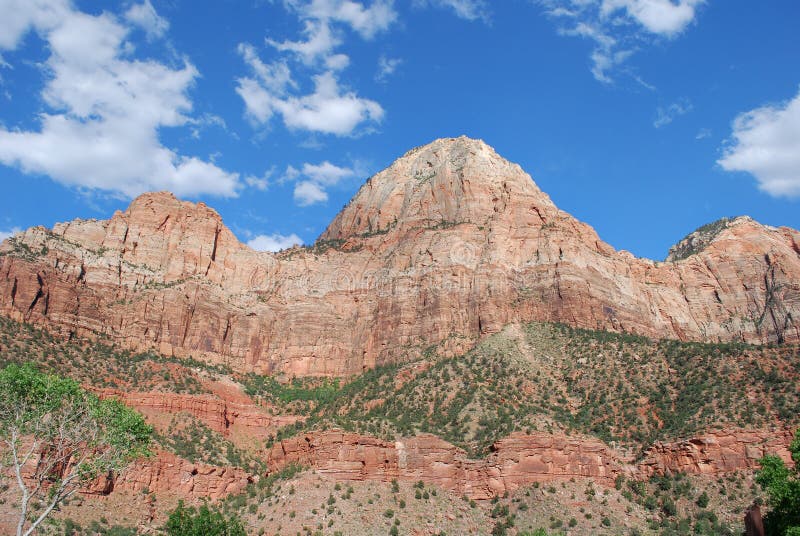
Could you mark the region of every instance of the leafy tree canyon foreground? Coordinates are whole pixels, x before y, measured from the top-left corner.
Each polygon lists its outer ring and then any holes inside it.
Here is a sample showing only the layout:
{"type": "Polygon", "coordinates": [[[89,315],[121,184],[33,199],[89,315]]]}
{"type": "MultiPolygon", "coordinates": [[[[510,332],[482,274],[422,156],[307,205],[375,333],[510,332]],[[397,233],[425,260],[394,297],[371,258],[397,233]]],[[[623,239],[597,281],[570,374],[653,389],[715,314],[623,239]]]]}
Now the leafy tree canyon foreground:
{"type": "Polygon", "coordinates": [[[0,370],[0,437],[2,441],[2,467],[4,471],[10,470],[19,489],[19,520],[16,531],[18,536],[33,534],[55,508],[99,476],[120,469],[133,459],[147,455],[152,429],[145,422],[142,416],[116,400],[101,400],[84,390],[73,380],[39,372],[33,365],[12,365],[0,370]]]}

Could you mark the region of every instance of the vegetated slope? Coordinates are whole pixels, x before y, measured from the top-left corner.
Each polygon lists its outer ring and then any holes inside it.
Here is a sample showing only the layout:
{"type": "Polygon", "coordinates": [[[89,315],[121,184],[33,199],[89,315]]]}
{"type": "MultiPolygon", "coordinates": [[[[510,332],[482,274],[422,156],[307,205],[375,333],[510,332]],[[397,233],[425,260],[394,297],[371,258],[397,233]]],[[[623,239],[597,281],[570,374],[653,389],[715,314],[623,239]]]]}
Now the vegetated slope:
{"type": "MultiPolygon", "coordinates": [[[[411,436],[423,431],[436,434],[477,456],[485,455],[493,442],[514,430],[572,430],[623,443],[635,451],[646,448],[652,441],[693,435],[710,427],[756,428],[800,425],[800,354],[794,346],[760,347],[737,344],[705,344],[655,341],[635,336],[577,330],[562,325],[536,323],[510,326],[485,340],[462,357],[436,358],[436,348],[428,348],[425,358],[410,364],[380,367],[346,381],[226,374],[226,370],[153,354],[133,354],[99,342],[63,341],[28,325],[2,320],[0,324],[0,359],[4,361],[36,361],[46,368],[90,382],[111,382],[119,388],[149,388],[165,394],[173,391],[209,395],[209,378],[230,380],[277,413],[304,413],[309,423],[281,429],[279,437],[307,428],[341,427],[386,437],[411,436]]],[[[225,508],[244,517],[253,532],[321,531],[325,534],[371,534],[375,526],[388,533],[399,519],[399,533],[427,525],[429,519],[448,533],[501,534],[515,526],[519,530],[545,529],[554,534],[569,528],[573,534],[736,534],[743,508],[760,494],[748,472],[713,478],[701,475],[658,477],[643,482],[619,480],[615,491],[596,488],[585,480],[528,486],[490,503],[465,501],[435,486],[360,482],[341,484],[292,467],[251,484],[243,494],[227,498],[225,508]]],[[[157,443],[187,459],[222,465],[236,465],[264,475],[258,452],[244,450],[187,413],[176,413],[160,430],[157,443]]],[[[66,507],[62,515],[76,519],[99,534],[95,520],[123,521],[86,499],[66,507]]],[[[158,520],[172,503],[148,494],[147,506],[158,520]]]]}
{"type": "MultiPolygon", "coordinates": [[[[0,368],[9,363],[33,362],[47,371],[72,378],[95,390],[108,389],[169,394],[197,395],[206,399],[214,399],[214,383],[220,380],[230,382],[230,371],[220,366],[212,366],[192,360],[165,357],[153,352],[135,353],[118,347],[106,341],[80,340],[63,340],[35,327],[0,317],[0,368]]],[[[239,445],[214,430],[187,411],[165,414],[169,408],[158,415],[149,415],[149,421],[156,426],[155,442],[158,446],[176,454],[191,462],[201,462],[219,466],[236,466],[256,472],[263,469],[261,462],[253,457],[251,443],[246,440],[239,445]]]]}
{"type": "MultiPolygon", "coordinates": [[[[425,432],[435,434],[477,456],[485,455],[492,443],[516,430],[575,431],[643,450],[656,441],[686,438],[712,428],[758,429],[775,426],[792,427],[800,424],[800,348],[796,346],[754,346],[734,343],[712,344],[657,341],[637,336],[575,329],[561,324],[532,323],[512,326],[487,338],[463,356],[437,359],[435,346],[425,350],[426,358],[408,364],[379,367],[347,380],[244,375],[189,360],[167,358],[154,353],[132,353],[109,344],[79,340],[64,341],[32,326],[0,318],[0,363],[30,361],[94,387],[213,396],[213,381],[227,381],[274,414],[304,416],[306,421],[279,429],[273,439],[286,437],[304,429],[342,428],[389,439],[425,432]]],[[[160,431],[170,449],[207,434],[203,425],[185,417],[166,420],[160,431]]],[[[178,451],[191,459],[231,461],[214,448],[215,455],[178,451]]]]}
{"type": "Polygon", "coordinates": [[[306,423],[281,429],[279,439],[303,429],[336,427],[386,438],[414,435],[421,432],[433,433],[477,456],[485,455],[492,443],[514,431],[539,430],[577,431],[642,450],[656,441],[686,438],[708,429],[725,427],[739,429],[798,425],[800,419],[800,352],[796,346],[765,347],[740,344],[709,344],[651,340],[637,336],[580,330],[561,325],[536,323],[510,327],[490,337],[463,356],[374,369],[331,391],[331,385],[324,388],[306,423]]]}
{"type": "Polygon", "coordinates": [[[0,316],[0,367],[12,361],[20,363],[33,361],[56,373],[73,378],[91,387],[188,394],[209,394],[208,380],[230,374],[230,370],[223,366],[215,366],[192,360],[166,357],[154,352],[135,352],[122,348],[108,340],[65,339],[29,324],[17,322],[0,316]]]}

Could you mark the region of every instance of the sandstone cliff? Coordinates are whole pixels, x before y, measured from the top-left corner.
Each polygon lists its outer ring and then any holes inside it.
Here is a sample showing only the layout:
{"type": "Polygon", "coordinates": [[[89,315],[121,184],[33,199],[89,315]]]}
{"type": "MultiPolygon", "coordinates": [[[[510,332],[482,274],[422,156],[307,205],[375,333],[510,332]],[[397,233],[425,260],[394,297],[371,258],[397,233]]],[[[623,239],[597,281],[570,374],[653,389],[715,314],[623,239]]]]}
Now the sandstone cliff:
{"type": "Polygon", "coordinates": [[[424,481],[475,499],[487,499],[535,482],[545,482],[560,479],[589,478],[600,483],[611,484],[621,469],[617,456],[603,443],[595,439],[541,433],[532,435],[515,434],[496,443],[490,456],[482,460],[469,460],[464,452],[451,444],[432,435],[423,435],[391,442],[361,435],[334,430],[297,436],[277,443],[266,458],[271,471],[295,462],[341,480],[389,480],[424,481]]]}
{"type": "Polygon", "coordinates": [[[462,450],[432,435],[422,435],[392,442],[353,433],[331,430],[300,435],[278,442],[267,455],[268,471],[275,471],[291,463],[298,463],[339,480],[424,481],[475,499],[487,499],[538,482],[575,479],[586,479],[610,487],[619,474],[634,479],[645,479],[653,475],[681,473],[715,475],[757,468],[757,460],[767,454],[775,454],[792,464],[788,447],[792,440],[790,431],[758,431],[731,430],[717,431],[684,441],[657,444],[648,450],[644,459],[636,464],[630,454],[613,449],[595,438],[538,432],[531,434],[515,433],[495,443],[486,459],[469,459],[462,450]]]}
{"type": "Polygon", "coordinates": [[[312,248],[296,248],[276,255],[254,252],[239,242],[210,207],[180,201],[167,193],[145,194],[106,221],[77,221],[26,231],[0,245],[0,314],[68,333],[91,336],[103,334],[128,347],[228,364],[236,370],[305,375],[350,375],[382,363],[415,358],[433,344],[446,356],[464,351],[478,338],[514,321],[558,321],[585,328],[616,330],[685,340],[771,342],[800,341],[800,232],[763,226],[749,219],[735,219],[693,254],[674,262],[661,263],[633,257],[602,242],[592,228],[558,209],[519,166],[506,161],[481,141],[459,138],[439,140],[411,151],[368,181],[312,248]]]}

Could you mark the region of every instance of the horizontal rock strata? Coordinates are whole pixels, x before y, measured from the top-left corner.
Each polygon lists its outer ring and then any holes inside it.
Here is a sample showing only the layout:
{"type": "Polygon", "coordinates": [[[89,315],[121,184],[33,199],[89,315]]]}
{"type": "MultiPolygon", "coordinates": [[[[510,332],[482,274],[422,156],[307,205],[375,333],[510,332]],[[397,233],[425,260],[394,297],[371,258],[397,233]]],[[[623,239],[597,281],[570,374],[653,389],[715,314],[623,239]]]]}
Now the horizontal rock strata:
{"type": "Polygon", "coordinates": [[[792,229],[765,227],[748,218],[733,219],[684,259],[665,263],[635,258],[602,242],[592,228],[559,210],[520,167],[505,160],[483,142],[459,138],[439,140],[410,152],[367,181],[312,248],[297,248],[278,254],[258,253],[241,244],[210,207],[177,200],[170,193],[146,193],[106,221],[77,221],[24,231],[0,245],[0,314],[71,335],[106,335],[124,347],[227,364],[237,371],[338,376],[351,375],[383,363],[418,358],[432,346],[442,355],[455,355],[468,349],[477,339],[512,322],[555,321],[585,328],[632,332],[648,336],[707,341],[800,342],[800,233],[792,229]]]}

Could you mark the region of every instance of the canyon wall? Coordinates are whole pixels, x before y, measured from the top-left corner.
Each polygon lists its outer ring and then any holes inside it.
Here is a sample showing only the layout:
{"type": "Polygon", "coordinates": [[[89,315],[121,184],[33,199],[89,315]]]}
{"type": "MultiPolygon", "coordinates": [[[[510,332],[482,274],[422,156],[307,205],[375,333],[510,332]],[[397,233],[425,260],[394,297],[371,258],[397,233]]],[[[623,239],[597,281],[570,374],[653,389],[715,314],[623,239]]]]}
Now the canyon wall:
{"type": "Polygon", "coordinates": [[[684,473],[714,475],[757,468],[757,460],[767,454],[776,454],[791,464],[788,447],[793,435],[787,431],[718,431],[690,440],[671,443],[660,443],[649,449],[644,460],[637,463],[627,455],[611,448],[595,438],[543,433],[526,434],[516,433],[495,443],[486,459],[470,460],[462,450],[434,436],[424,435],[392,442],[358,434],[334,430],[300,435],[278,442],[267,455],[268,471],[274,471],[295,462],[340,480],[423,481],[474,499],[488,499],[536,482],[544,483],[556,480],[585,479],[610,487],[618,475],[642,480],[656,474],[684,473]]]}
{"type": "Polygon", "coordinates": [[[481,141],[459,138],[439,140],[410,152],[367,181],[312,248],[294,248],[278,254],[256,252],[241,244],[210,207],[177,200],[169,193],[146,193],[106,221],[86,220],[29,229],[0,244],[0,314],[69,335],[106,336],[126,347],[226,364],[238,371],[300,375],[348,376],[383,363],[419,358],[432,345],[441,355],[455,355],[468,349],[477,339],[515,321],[558,321],[585,328],[632,332],[648,336],[703,341],[800,342],[800,233],[792,229],[765,227],[748,218],[735,218],[696,251],[685,245],[680,261],[658,262],[636,258],[601,241],[592,228],[558,209],[519,166],[506,161],[481,141]]]}

